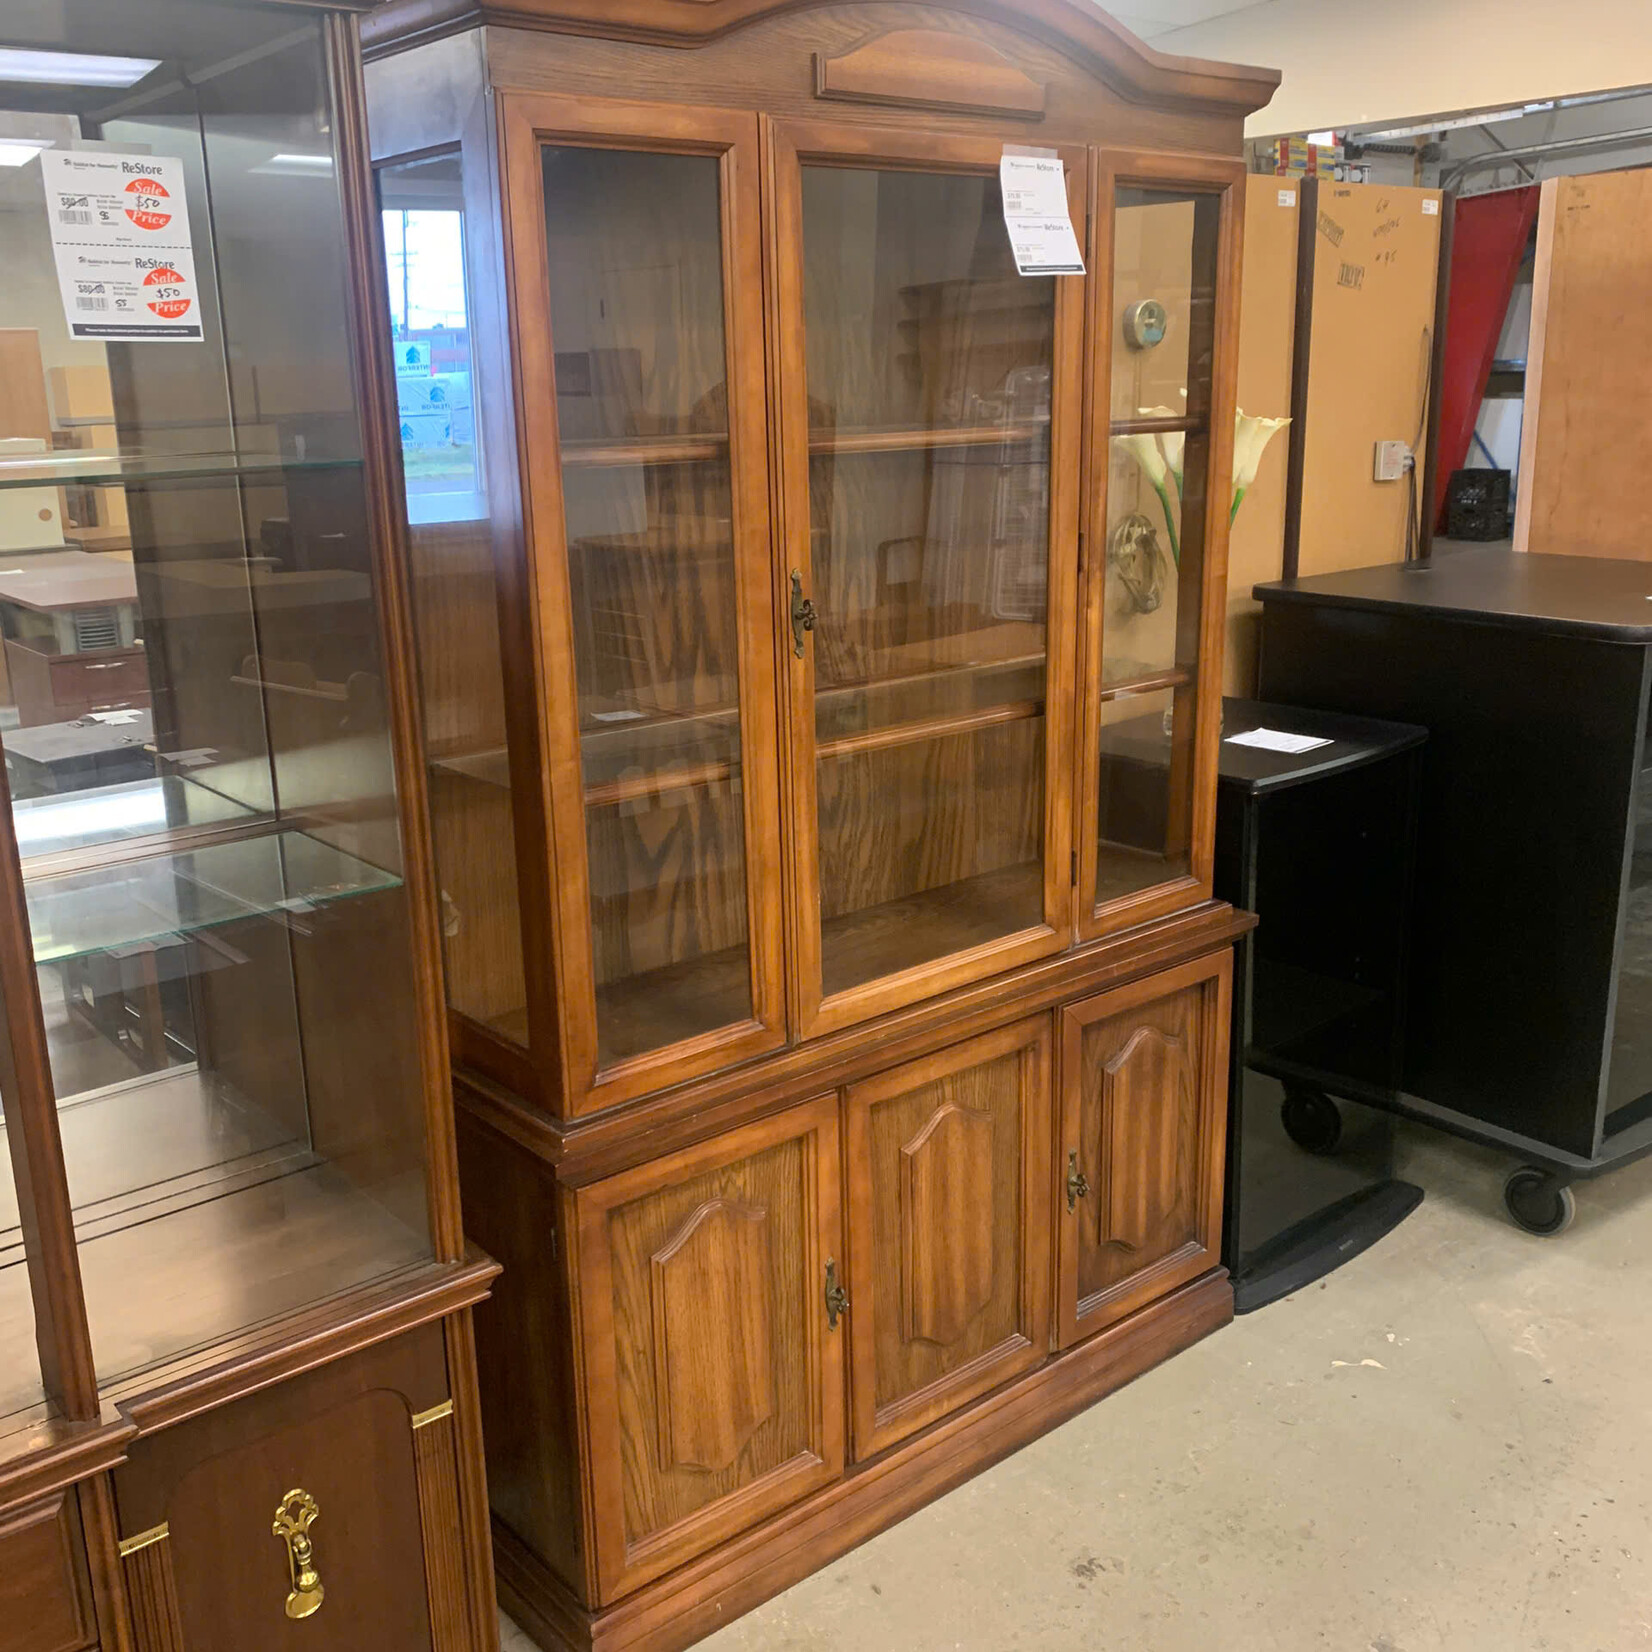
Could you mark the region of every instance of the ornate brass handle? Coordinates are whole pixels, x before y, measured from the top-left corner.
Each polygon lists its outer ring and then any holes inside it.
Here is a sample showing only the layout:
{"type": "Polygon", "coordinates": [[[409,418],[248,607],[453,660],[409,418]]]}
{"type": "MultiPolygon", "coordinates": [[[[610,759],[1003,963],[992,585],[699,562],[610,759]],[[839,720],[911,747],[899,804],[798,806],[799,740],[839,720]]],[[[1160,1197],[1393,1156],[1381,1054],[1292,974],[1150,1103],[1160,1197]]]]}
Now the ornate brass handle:
{"type": "Polygon", "coordinates": [[[1068,1159],[1068,1172],[1066,1181],[1067,1203],[1070,1214],[1075,1211],[1077,1200],[1087,1196],[1092,1191],[1087,1176],[1079,1169],[1077,1150],[1071,1150],[1068,1159]]]}
{"type": "Polygon", "coordinates": [[[812,601],[804,596],[801,571],[794,569],[791,573],[791,617],[794,636],[794,653],[800,659],[805,653],[804,636],[814,630],[818,622],[818,613],[812,601]]]}
{"type": "Polygon", "coordinates": [[[850,1305],[848,1293],[838,1278],[836,1260],[827,1260],[826,1269],[825,1302],[827,1310],[829,1330],[835,1330],[840,1316],[848,1311],[850,1305]]]}
{"type": "Polygon", "coordinates": [[[285,1615],[292,1619],[303,1619],[315,1613],[323,1603],[325,1592],[314,1563],[314,1554],[309,1529],[319,1517],[319,1505],[313,1496],[299,1487],[286,1493],[276,1511],[271,1534],[286,1542],[292,1587],[285,1601],[285,1615]]]}

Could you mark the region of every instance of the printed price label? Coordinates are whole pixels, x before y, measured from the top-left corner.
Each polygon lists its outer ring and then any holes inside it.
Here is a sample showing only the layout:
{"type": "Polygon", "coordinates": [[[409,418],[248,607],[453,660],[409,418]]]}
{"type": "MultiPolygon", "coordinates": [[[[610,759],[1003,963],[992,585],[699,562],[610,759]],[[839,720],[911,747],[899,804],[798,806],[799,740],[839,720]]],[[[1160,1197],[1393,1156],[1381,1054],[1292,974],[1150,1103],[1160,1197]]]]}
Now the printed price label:
{"type": "Polygon", "coordinates": [[[1064,168],[1057,155],[1004,152],[1000,164],[1000,182],[1005,223],[1019,274],[1024,276],[1084,273],[1084,264],[1068,212],[1064,168]]]}
{"type": "Polygon", "coordinates": [[[52,149],[40,155],[60,293],[72,337],[81,339],[201,342],[203,336],[182,165],[177,158],[52,149]]]}

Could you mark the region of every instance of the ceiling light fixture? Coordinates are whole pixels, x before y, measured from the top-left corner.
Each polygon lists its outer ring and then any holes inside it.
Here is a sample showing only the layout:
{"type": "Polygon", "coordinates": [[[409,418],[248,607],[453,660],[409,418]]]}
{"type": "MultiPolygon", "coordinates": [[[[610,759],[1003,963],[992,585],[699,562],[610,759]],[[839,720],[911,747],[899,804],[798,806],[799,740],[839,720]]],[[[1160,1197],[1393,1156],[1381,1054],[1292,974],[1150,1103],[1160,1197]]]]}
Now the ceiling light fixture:
{"type": "Polygon", "coordinates": [[[114,88],[129,88],[157,68],[160,60],[15,48],[0,49],[0,82],[114,88]]]}
{"type": "Polygon", "coordinates": [[[46,141],[34,141],[4,138],[0,138],[0,167],[20,167],[52,144],[46,141]]]}
{"type": "Polygon", "coordinates": [[[276,153],[268,160],[250,169],[255,173],[268,173],[319,176],[330,174],[333,166],[333,157],[328,154],[298,153],[276,153]]]}

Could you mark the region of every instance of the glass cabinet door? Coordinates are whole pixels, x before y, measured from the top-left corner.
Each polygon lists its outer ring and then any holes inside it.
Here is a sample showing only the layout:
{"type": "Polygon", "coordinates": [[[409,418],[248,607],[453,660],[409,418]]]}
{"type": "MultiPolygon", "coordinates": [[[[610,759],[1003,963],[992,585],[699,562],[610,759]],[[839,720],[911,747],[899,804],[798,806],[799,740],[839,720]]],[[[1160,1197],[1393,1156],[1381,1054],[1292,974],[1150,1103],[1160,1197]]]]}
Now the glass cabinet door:
{"type": "MultiPolygon", "coordinates": [[[[341,124],[330,108],[329,23],[310,12],[153,0],[137,8],[74,0],[49,10],[42,47],[108,53],[121,89],[96,92],[54,80],[0,90],[0,111],[17,153],[4,172],[8,227],[0,242],[0,374],[8,392],[0,429],[0,741],[10,793],[0,845],[19,878],[7,914],[8,1018],[36,1030],[30,1074],[0,1072],[9,1132],[32,1096],[55,1110],[98,1383],[128,1390],[155,1369],[432,1261],[421,999],[404,871],[391,715],[397,667],[384,657],[371,477],[358,398],[341,124]],[[133,299],[129,277],[164,253],[179,276],[154,303],[133,299]],[[94,281],[72,243],[100,212],[112,222],[94,281]]],[[[4,1346],[13,1351],[31,1220],[0,1197],[0,1289],[8,1292],[4,1346]]]]}
{"type": "MultiPolygon", "coordinates": [[[[1074,556],[1082,277],[1019,276],[1003,218],[997,141],[884,134],[899,152],[871,152],[865,132],[813,123],[778,127],[779,346],[785,475],[785,596],[788,600],[796,957],[803,1034],[819,1032],[1060,948],[1068,921],[1067,821],[1051,797],[1064,752],[1074,556]]],[[[1066,157],[1070,196],[1082,204],[1083,154],[1066,157]]]]}
{"type": "Polygon", "coordinates": [[[778,834],[755,117],[518,99],[512,105],[511,167],[532,181],[533,221],[516,220],[518,331],[525,382],[545,387],[524,410],[528,444],[537,457],[532,545],[539,584],[555,852],[565,1086],[574,1112],[596,1085],[605,1106],[656,1083],[663,1064],[678,1078],[775,1046],[784,1038],[778,879],[778,834]],[[680,138],[663,148],[657,134],[669,126],[680,138]]]}
{"type": "Polygon", "coordinates": [[[1222,625],[1231,461],[1236,331],[1220,275],[1237,268],[1235,202],[1243,175],[1223,163],[1177,163],[1165,176],[1143,157],[1116,171],[1103,153],[1097,166],[1091,325],[1095,351],[1088,462],[1085,701],[1086,721],[1078,813],[1082,935],[1133,924],[1209,892],[1212,822],[1194,800],[1213,796],[1220,679],[1207,654],[1222,625]]]}

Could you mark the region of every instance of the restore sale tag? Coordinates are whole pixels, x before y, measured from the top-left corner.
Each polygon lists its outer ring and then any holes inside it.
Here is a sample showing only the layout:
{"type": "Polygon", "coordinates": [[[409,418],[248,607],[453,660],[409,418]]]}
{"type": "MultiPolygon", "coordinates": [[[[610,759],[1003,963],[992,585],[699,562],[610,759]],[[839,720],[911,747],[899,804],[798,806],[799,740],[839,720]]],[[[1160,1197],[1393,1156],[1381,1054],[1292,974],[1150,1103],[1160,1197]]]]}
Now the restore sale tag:
{"type": "Polygon", "coordinates": [[[1069,215],[1063,163],[1053,152],[1006,147],[1000,162],[1000,184],[1006,228],[1019,274],[1026,276],[1083,274],[1085,267],[1069,215]]]}
{"type": "Polygon", "coordinates": [[[176,158],[50,149],[39,154],[62,302],[72,337],[79,339],[202,341],[203,335],[182,165],[176,158]]]}

